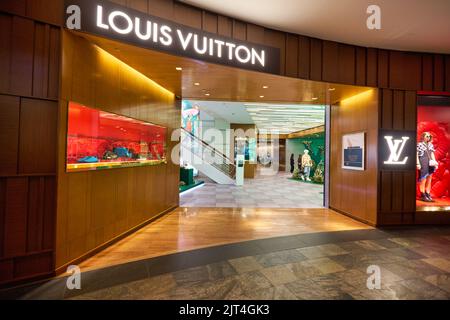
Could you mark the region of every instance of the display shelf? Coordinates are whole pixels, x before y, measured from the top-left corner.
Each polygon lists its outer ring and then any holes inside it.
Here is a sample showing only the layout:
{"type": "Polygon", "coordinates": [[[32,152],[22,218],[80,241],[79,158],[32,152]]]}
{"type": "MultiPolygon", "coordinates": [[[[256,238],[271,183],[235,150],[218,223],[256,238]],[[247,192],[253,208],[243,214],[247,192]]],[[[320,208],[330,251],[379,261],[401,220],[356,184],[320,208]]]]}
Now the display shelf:
{"type": "Polygon", "coordinates": [[[70,102],[68,112],[67,155],[66,172],[71,172],[120,168],[138,166],[157,165],[166,163],[166,128],[155,124],[111,113],[70,102]]]}

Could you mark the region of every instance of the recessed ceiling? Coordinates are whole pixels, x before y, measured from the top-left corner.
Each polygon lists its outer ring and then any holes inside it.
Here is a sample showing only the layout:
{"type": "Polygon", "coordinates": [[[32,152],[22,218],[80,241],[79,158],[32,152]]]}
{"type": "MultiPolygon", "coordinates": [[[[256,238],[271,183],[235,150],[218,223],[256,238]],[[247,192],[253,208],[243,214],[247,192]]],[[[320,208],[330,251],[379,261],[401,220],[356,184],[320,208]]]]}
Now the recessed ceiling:
{"type": "Polygon", "coordinates": [[[259,131],[264,131],[281,134],[287,134],[319,126],[324,124],[325,114],[325,106],[318,105],[294,104],[281,104],[250,102],[237,102],[209,101],[189,100],[193,106],[200,110],[200,119],[208,121],[209,117],[205,117],[205,113],[215,119],[222,119],[229,123],[248,124],[254,124],[259,131]]]}
{"type": "Polygon", "coordinates": [[[313,81],[262,73],[229,67],[176,56],[134,46],[95,36],[77,32],[77,34],[87,39],[146,76],[183,99],[198,100],[225,101],[287,103],[311,104],[322,105],[331,104],[368,90],[368,87],[362,87],[313,81]]]}
{"type": "Polygon", "coordinates": [[[249,22],[275,29],[319,38],[368,47],[410,51],[445,53],[450,53],[450,0],[444,0],[340,0],[236,0],[182,0],[182,2],[249,22]],[[368,16],[367,11],[368,6],[374,4],[381,7],[381,30],[369,30],[366,25],[368,16]]]}

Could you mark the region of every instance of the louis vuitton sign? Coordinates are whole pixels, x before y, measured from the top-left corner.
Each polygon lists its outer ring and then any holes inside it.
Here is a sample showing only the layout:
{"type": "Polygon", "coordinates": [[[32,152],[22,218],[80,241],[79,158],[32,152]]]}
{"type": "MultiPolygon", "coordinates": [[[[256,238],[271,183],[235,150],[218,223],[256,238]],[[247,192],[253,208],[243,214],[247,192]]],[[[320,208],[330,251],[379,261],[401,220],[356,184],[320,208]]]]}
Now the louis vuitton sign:
{"type": "Polygon", "coordinates": [[[416,148],[416,131],[404,131],[384,130],[380,130],[379,141],[379,165],[382,170],[395,171],[414,170],[416,163],[416,158],[415,154],[416,148]]]}
{"type": "Polygon", "coordinates": [[[278,74],[280,65],[280,50],[276,48],[254,44],[220,36],[171,22],[167,20],[145,14],[107,1],[95,0],[65,0],[65,27],[71,30],[75,30],[94,34],[146,48],[153,49],[177,55],[214,63],[263,72],[278,74]]]}

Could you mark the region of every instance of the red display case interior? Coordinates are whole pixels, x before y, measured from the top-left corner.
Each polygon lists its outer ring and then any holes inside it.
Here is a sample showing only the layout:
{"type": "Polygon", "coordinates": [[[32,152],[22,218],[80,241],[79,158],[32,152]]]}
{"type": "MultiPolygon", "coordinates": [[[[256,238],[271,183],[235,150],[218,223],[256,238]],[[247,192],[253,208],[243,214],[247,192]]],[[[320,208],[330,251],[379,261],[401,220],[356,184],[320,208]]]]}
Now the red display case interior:
{"type": "Polygon", "coordinates": [[[70,101],[68,113],[67,154],[67,171],[89,170],[102,168],[136,165],[157,164],[165,161],[166,133],[166,128],[161,126],[115,114],[91,108],[70,101]]]}
{"type": "Polygon", "coordinates": [[[432,142],[435,149],[435,156],[438,163],[438,167],[432,176],[431,185],[431,195],[435,202],[425,202],[419,200],[420,196],[419,182],[417,182],[416,187],[417,202],[416,205],[418,210],[437,209],[441,210],[445,207],[446,211],[450,206],[450,105],[441,105],[437,106],[429,105],[418,105],[418,112],[417,141],[420,142],[423,132],[430,132],[433,138],[432,142]]]}

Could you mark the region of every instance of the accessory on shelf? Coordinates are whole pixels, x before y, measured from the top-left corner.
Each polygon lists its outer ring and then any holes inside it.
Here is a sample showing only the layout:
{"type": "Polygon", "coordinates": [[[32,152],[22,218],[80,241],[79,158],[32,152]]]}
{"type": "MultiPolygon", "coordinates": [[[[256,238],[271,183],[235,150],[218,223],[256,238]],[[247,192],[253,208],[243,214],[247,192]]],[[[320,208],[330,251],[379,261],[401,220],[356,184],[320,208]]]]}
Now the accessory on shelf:
{"type": "Polygon", "coordinates": [[[113,149],[113,152],[119,157],[124,157],[131,158],[131,155],[128,149],[124,147],[117,147],[113,149]]]}
{"type": "Polygon", "coordinates": [[[103,155],[103,160],[113,160],[118,158],[118,155],[111,151],[107,150],[103,155]]]}
{"type": "Polygon", "coordinates": [[[87,156],[77,160],[78,163],[94,163],[99,162],[99,159],[97,157],[93,156],[87,156]]]}

